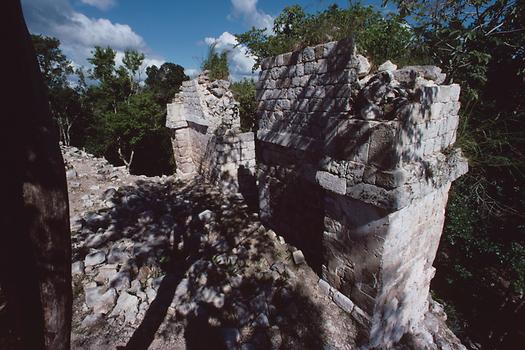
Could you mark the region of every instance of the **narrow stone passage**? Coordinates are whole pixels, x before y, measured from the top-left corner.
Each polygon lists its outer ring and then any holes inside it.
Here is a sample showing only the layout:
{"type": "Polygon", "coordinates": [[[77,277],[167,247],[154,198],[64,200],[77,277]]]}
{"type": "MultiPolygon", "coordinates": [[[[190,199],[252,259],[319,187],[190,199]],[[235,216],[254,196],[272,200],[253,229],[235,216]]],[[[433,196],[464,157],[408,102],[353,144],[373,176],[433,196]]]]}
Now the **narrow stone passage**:
{"type": "Polygon", "coordinates": [[[113,349],[118,346],[131,349],[196,349],[211,348],[276,349],[354,349],[355,328],[351,321],[339,307],[330,301],[318,285],[318,277],[303,261],[292,258],[302,255],[271,230],[265,229],[258,220],[258,216],[239,194],[220,191],[197,178],[183,182],[174,177],[152,178],[146,179],[130,175],[78,150],[65,148],[64,153],[70,169],[69,184],[76,183],[69,194],[72,205],[74,298],[73,347],[77,349],[113,349]],[[99,169],[93,172],[81,173],[86,169],[99,169]]]}

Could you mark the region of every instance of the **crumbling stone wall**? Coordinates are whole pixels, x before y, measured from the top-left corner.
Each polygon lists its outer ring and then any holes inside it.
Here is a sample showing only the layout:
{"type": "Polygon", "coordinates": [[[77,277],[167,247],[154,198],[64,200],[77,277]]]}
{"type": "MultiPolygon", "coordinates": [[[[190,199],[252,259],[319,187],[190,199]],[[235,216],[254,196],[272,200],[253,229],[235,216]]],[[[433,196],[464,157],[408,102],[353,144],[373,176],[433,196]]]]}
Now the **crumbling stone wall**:
{"type": "Polygon", "coordinates": [[[177,174],[183,178],[188,178],[198,174],[203,175],[209,181],[220,184],[233,189],[238,189],[240,177],[253,175],[255,164],[255,151],[254,136],[252,132],[240,133],[240,122],[237,103],[229,89],[229,82],[224,80],[209,81],[206,71],[195,79],[183,82],[181,90],[167,107],[167,115],[166,126],[172,130],[172,141],[177,170],[177,174]]]}
{"type": "Polygon", "coordinates": [[[460,151],[451,147],[455,141],[458,118],[460,88],[457,84],[441,85],[445,76],[438,67],[407,67],[399,69],[389,61],[379,67],[375,74],[369,74],[370,65],[364,57],[356,54],[350,40],[324,44],[264,60],[257,88],[259,130],[257,134],[257,155],[260,215],[263,222],[303,250],[311,265],[317,268],[322,277],[320,285],[338,304],[361,324],[363,348],[389,348],[406,334],[414,335],[423,342],[430,343],[436,338],[425,317],[429,308],[429,286],[435,270],[432,266],[443,227],[445,206],[451,182],[467,171],[467,164],[460,151]]]}

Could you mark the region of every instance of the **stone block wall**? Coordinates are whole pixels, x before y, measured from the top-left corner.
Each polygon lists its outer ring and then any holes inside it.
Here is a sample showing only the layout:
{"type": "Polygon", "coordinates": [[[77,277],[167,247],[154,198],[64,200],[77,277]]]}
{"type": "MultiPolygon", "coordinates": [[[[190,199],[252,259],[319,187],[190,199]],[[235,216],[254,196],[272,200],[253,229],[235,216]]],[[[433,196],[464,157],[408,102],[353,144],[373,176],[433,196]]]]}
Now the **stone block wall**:
{"type": "Polygon", "coordinates": [[[255,167],[255,151],[254,134],[250,132],[242,133],[240,129],[240,122],[237,103],[229,89],[229,82],[222,80],[210,81],[205,72],[195,79],[183,82],[181,90],[167,107],[167,115],[166,126],[171,129],[173,149],[177,168],[177,174],[184,179],[199,174],[208,180],[231,189],[239,189],[239,177],[253,176],[255,167]]]}
{"type": "Polygon", "coordinates": [[[417,66],[399,69],[389,62],[372,75],[366,58],[356,54],[351,41],[344,40],[310,47],[264,60],[257,88],[259,130],[257,134],[257,154],[260,216],[264,223],[303,250],[309,262],[329,285],[328,291],[336,303],[355,318],[361,326],[363,348],[389,348],[405,334],[429,334],[422,323],[428,308],[429,285],[434,273],[433,263],[441,235],[448,192],[451,182],[467,171],[467,164],[460,151],[453,148],[458,124],[459,85],[441,85],[445,77],[437,67],[417,66]]]}

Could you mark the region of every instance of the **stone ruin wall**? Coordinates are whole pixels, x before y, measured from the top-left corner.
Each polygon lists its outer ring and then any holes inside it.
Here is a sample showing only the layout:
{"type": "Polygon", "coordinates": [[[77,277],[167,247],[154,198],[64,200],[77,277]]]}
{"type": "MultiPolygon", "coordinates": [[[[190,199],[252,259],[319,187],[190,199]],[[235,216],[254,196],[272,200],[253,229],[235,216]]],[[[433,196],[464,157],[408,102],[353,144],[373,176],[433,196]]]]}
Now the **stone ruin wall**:
{"type": "Polygon", "coordinates": [[[303,250],[310,265],[318,270],[321,276],[320,285],[337,303],[360,323],[362,348],[389,348],[406,333],[412,334],[425,343],[436,341],[435,330],[428,324],[429,286],[435,270],[432,266],[435,257],[444,223],[444,212],[451,182],[467,171],[467,164],[460,151],[453,148],[458,121],[460,87],[456,84],[441,85],[445,77],[437,67],[407,67],[399,69],[389,62],[381,65],[375,74],[369,74],[370,66],[364,57],[355,54],[351,41],[345,40],[316,46],[264,60],[257,88],[258,108],[257,157],[260,216],[263,223],[303,250]]]}
{"type": "Polygon", "coordinates": [[[254,134],[250,132],[240,133],[240,121],[238,111],[238,105],[229,89],[229,82],[222,80],[210,81],[205,71],[195,79],[183,82],[181,90],[167,107],[167,116],[166,125],[171,131],[171,137],[178,175],[183,178],[188,178],[199,174],[209,181],[231,189],[238,189],[244,178],[253,175],[255,166],[255,153],[254,134]]]}

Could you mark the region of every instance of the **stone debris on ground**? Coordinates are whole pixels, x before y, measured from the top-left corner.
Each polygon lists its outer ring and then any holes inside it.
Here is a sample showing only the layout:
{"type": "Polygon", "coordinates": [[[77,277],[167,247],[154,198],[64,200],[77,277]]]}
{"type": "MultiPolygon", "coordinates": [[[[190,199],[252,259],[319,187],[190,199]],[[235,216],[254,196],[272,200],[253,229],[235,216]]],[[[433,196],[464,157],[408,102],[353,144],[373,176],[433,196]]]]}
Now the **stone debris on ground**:
{"type": "Polygon", "coordinates": [[[111,166],[108,162],[71,147],[62,147],[68,172],[75,175],[68,178],[71,207],[73,254],[72,268],[74,295],[72,349],[106,349],[147,344],[149,349],[165,349],[208,348],[212,343],[216,348],[235,349],[353,349],[356,332],[353,323],[343,311],[327,297],[317,285],[318,277],[304,262],[304,256],[259,222],[257,214],[251,211],[240,194],[221,191],[201,180],[181,181],[173,176],[147,178],[131,175],[123,168],[111,166]]]}

